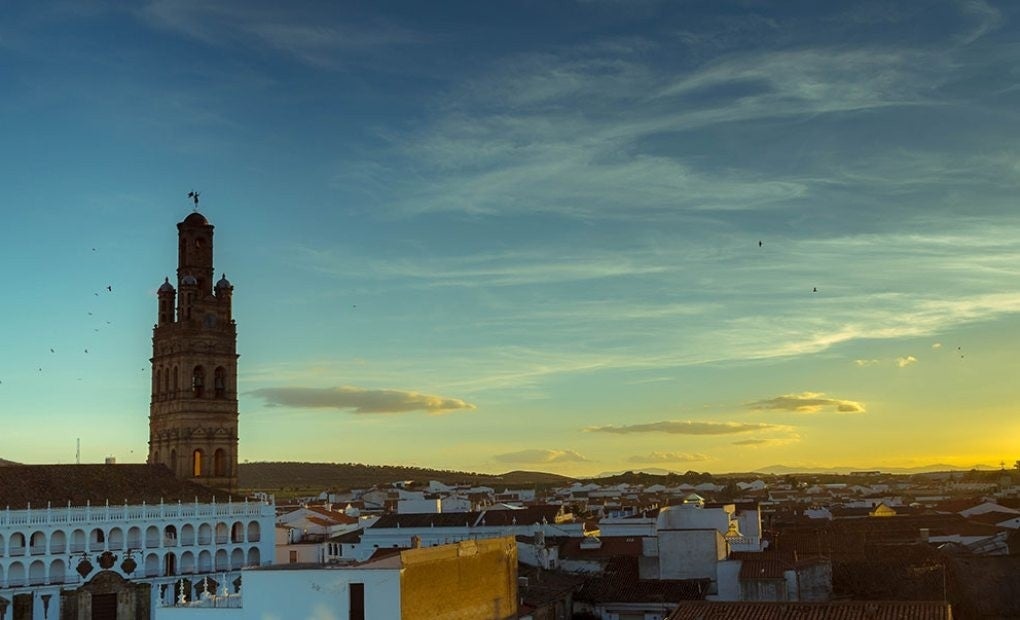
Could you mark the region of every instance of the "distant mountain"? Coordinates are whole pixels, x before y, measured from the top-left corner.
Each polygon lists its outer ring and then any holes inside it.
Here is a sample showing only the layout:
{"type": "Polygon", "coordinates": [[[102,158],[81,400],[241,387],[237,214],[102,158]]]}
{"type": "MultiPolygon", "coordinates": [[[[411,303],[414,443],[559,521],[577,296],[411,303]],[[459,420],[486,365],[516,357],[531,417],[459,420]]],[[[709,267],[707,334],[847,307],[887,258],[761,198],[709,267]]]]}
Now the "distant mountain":
{"type": "Polygon", "coordinates": [[[380,466],[349,463],[258,462],[239,464],[239,486],[247,490],[320,492],[326,490],[345,490],[409,480],[421,483],[436,480],[448,485],[463,484],[488,486],[500,491],[507,487],[522,488],[538,486],[570,485],[574,479],[563,476],[541,472],[513,471],[497,475],[386,465],[380,466]]]}
{"type": "Polygon", "coordinates": [[[681,475],[685,472],[681,472],[660,468],[640,468],[631,470],[612,472],[603,472],[592,476],[593,479],[610,478],[620,476],[629,473],[654,475],[658,476],[681,475]]]}
{"type": "Polygon", "coordinates": [[[945,464],[932,464],[923,466],[905,468],[901,467],[819,467],[799,466],[773,465],[756,469],[755,473],[777,474],[775,475],[820,473],[835,474],[845,474],[862,471],[878,471],[891,474],[916,474],[921,473],[976,470],[981,471],[991,471],[999,468],[985,465],[975,465],[971,467],[962,467],[945,464]]]}

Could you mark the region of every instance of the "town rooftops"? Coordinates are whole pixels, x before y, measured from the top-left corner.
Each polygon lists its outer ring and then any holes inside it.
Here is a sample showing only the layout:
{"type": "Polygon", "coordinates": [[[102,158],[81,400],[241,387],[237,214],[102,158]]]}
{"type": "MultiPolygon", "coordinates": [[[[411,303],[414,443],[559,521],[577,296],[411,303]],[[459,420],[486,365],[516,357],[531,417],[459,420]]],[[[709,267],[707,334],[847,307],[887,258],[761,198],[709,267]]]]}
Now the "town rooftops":
{"type": "Polygon", "coordinates": [[[817,603],[795,602],[716,602],[699,601],[682,603],[666,620],[953,620],[950,605],[944,602],[912,601],[852,601],[817,603]]]}
{"type": "Polygon", "coordinates": [[[209,502],[216,501],[226,503],[231,495],[226,491],[211,489],[193,482],[176,478],[165,465],[131,464],[86,464],[82,465],[20,465],[0,467],[0,509],[46,508],[48,504],[53,508],[71,506],[131,505],[169,503],[209,502]]]}
{"type": "Polygon", "coordinates": [[[510,510],[502,509],[491,509],[478,512],[444,513],[384,514],[371,528],[376,529],[418,527],[465,527],[531,525],[545,522],[551,524],[565,521],[561,506],[553,505],[532,506],[521,509],[510,510]]]}

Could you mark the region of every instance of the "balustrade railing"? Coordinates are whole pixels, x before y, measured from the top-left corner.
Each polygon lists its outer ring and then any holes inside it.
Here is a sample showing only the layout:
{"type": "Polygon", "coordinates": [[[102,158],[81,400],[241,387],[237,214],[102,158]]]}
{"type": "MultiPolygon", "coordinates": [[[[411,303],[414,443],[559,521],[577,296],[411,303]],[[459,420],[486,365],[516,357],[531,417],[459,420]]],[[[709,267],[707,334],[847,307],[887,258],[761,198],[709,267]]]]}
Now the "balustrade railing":
{"type": "Polygon", "coordinates": [[[114,505],[100,506],[28,508],[13,510],[9,508],[0,510],[0,527],[19,525],[52,525],[113,522],[165,519],[214,517],[254,517],[274,515],[274,502],[246,501],[240,502],[214,503],[191,503],[118,506],[114,505]]]}

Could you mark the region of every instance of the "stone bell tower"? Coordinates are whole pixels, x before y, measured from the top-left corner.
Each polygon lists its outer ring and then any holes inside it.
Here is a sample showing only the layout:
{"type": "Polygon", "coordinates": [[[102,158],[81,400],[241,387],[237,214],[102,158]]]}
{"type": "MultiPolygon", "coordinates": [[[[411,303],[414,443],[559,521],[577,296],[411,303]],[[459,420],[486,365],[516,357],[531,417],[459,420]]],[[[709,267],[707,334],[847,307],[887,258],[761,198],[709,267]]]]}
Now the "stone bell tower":
{"type": "Polygon", "coordinates": [[[233,490],[237,487],[238,429],[236,326],[231,313],[232,286],[225,276],[213,285],[213,226],[197,210],[178,223],[179,247],[176,290],[167,278],[158,291],[158,321],[153,330],[152,387],[150,410],[150,432],[148,462],[165,464],[180,478],[187,478],[215,488],[233,490]]]}

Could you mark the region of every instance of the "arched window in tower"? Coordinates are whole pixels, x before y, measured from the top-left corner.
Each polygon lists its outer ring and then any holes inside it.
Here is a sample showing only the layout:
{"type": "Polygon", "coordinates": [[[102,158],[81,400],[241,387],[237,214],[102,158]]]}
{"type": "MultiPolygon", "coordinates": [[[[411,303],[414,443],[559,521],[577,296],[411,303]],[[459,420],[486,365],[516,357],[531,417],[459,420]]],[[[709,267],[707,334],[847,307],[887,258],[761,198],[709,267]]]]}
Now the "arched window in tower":
{"type": "Polygon", "coordinates": [[[159,393],[159,382],[161,374],[160,368],[153,366],[152,385],[152,393],[155,398],[159,393]]]}
{"type": "Polygon", "coordinates": [[[203,461],[203,454],[201,449],[197,449],[193,452],[193,456],[192,471],[193,477],[202,477],[203,461]]]}
{"type": "Polygon", "coordinates": [[[214,372],[214,382],[215,398],[224,398],[226,390],[225,381],[226,379],[224,367],[217,367],[214,372]]]}
{"type": "Polygon", "coordinates": [[[217,477],[226,477],[228,474],[227,470],[226,455],[225,451],[222,449],[217,449],[214,454],[214,475],[217,477]]]}
{"type": "Polygon", "coordinates": [[[177,466],[177,455],[176,450],[172,449],[170,453],[170,467],[171,471],[173,471],[175,475],[178,475],[177,466]]]}
{"type": "Polygon", "coordinates": [[[203,367],[200,365],[194,368],[192,380],[192,387],[193,395],[197,398],[201,398],[204,392],[205,372],[203,367]]]}
{"type": "Polygon", "coordinates": [[[173,392],[176,394],[179,389],[179,378],[178,367],[174,365],[172,374],[173,380],[172,384],[173,388],[173,392]]]}
{"type": "Polygon", "coordinates": [[[164,369],[164,377],[163,390],[164,394],[169,393],[170,389],[170,368],[168,367],[164,369]]]}

